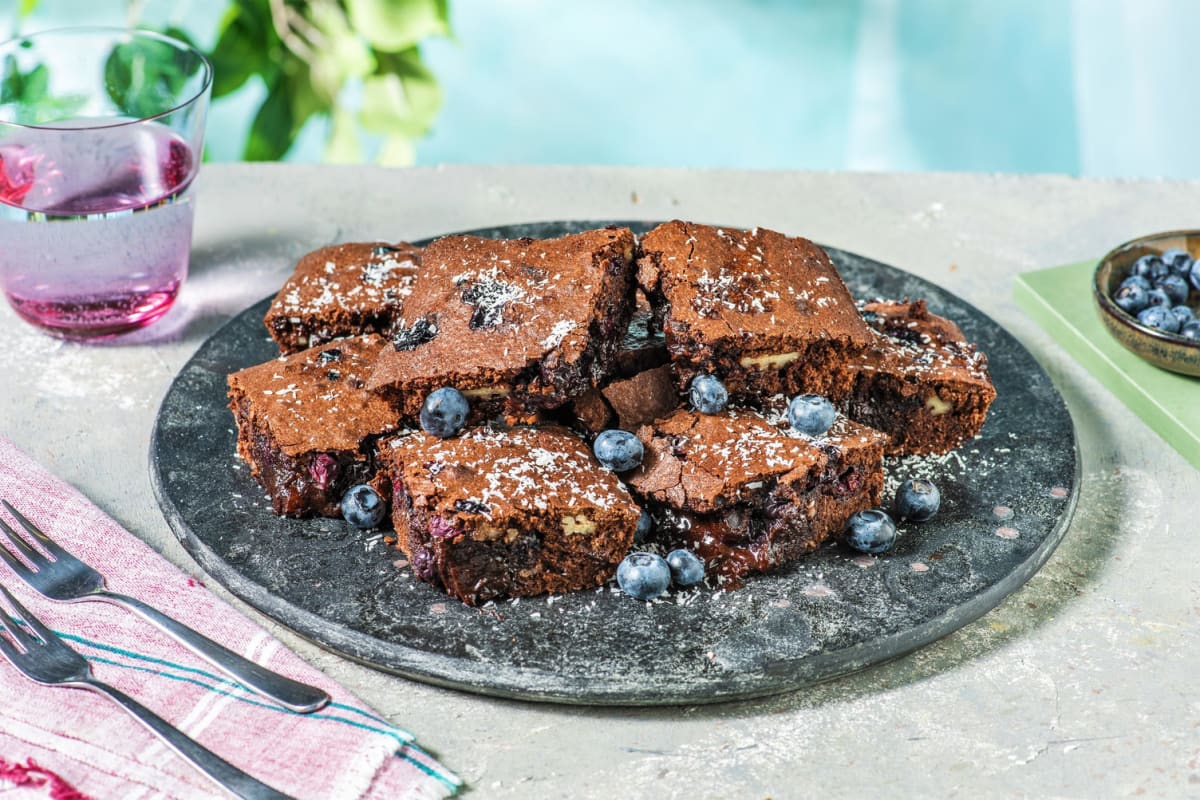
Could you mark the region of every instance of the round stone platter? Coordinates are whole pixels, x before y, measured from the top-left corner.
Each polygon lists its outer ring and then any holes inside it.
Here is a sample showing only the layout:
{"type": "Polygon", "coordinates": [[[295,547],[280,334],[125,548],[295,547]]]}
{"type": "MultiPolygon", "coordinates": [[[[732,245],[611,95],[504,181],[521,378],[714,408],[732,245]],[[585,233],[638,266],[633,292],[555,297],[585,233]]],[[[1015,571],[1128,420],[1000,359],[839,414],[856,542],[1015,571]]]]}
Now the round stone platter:
{"type": "MultiPolygon", "coordinates": [[[[561,596],[546,596],[468,607],[418,580],[380,533],[353,530],[341,520],[277,518],[235,451],[235,426],[226,404],[226,374],[278,355],[261,322],[270,298],[247,309],[209,337],[176,377],[160,408],[150,450],[152,480],[166,519],[183,545],[209,575],[254,607],[317,644],[362,663],[422,681],[500,697],[581,704],[656,705],[717,702],[792,690],[903,655],[976,620],[1019,587],[1047,560],[1066,530],[1079,492],[1077,453],[1072,421],[1060,395],[1030,353],[1000,326],[958,297],[901,270],[842,251],[828,250],[855,297],[926,298],[932,311],[950,318],[986,353],[998,395],[981,435],[948,456],[888,460],[885,505],[897,483],[907,477],[929,477],[942,489],[942,511],[925,525],[905,525],[896,548],[880,557],[863,556],[833,542],[798,563],[749,580],[734,592],[707,587],[676,592],[651,603],[635,601],[609,586],[561,596]]],[[[472,231],[490,237],[550,237],[607,224],[590,221],[541,223],[472,231]]],[[[640,233],[654,224],[625,222],[640,233]]]]}

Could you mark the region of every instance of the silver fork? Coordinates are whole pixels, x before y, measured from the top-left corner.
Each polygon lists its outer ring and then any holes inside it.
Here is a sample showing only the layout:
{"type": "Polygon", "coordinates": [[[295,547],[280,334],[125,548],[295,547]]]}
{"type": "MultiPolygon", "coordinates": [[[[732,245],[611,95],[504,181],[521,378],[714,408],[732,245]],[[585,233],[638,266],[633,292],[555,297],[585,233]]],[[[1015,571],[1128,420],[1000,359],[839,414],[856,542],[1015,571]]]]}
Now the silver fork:
{"type": "Polygon", "coordinates": [[[1,504],[49,556],[44,555],[28,543],[0,517],[0,529],[16,552],[33,564],[31,569],[0,544],[0,559],[30,586],[47,598],[62,602],[103,601],[121,606],[138,614],[216,667],[255,691],[289,709],[303,713],[314,711],[325,705],[330,698],[324,691],[278,674],[237,654],[154,608],[134,598],[107,590],[103,575],[59,546],[5,500],[0,500],[1,504]]]}
{"type": "Polygon", "coordinates": [[[20,604],[4,587],[0,585],[0,591],[21,621],[36,637],[26,630],[0,605],[0,628],[7,631],[12,641],[0,636],[0,653],[25,676],[40,684],[90,690],[110,698],[215,782],[239,797],[251,800],[291,800],[288,796],[257,780],[215,754],[174,727],[168,722],[118,689],[93,678],[89,663],[20,604]]]}

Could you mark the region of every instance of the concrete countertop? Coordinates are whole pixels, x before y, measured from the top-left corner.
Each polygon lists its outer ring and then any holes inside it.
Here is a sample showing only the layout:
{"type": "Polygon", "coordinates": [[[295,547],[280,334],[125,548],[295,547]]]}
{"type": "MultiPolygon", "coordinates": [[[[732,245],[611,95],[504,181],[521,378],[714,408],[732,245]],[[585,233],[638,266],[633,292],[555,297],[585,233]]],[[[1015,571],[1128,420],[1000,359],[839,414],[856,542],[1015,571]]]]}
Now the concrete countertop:
{"type": "Polygon", "coordinates": [[[6,306],[0,310],[0,432],[74,485],[185,571],[203,577],[170,532],[153,498],[147,464],[149,436],[158,404],[175,373],[204,339],[233,314],[276,290],[300,254],[335,241],[419,238],[476,227],[550,219],[690,219],[736,226],[760,225],[802,235],[912,271],[967,298],[1019,337],[1048,369],[1074,414],[1084,461],[1078,514],[1060,549],[1027,586],[976,623],[906,658],[796,693],[753,702],[667,709],[588,709],[492,700],[395,678],[355,665],[299,639],[209,582],[214,590],[420,740],[470,784],[470,796],[504,798],[653,796],[657,798],[925,796],[1174,797],[1200,794],[1200,698],[1193,681],[1200,651],[1200,569],[1192,542],[1199,475],[1016,308],[1011,280],[1020,271],[1096,257],[1115,244],[1150,231],[1197,227],[1200,183],[1097,181],[1054,176],[800,173],[593,168],[457,167],[399,170],[271,165],[207,165],[201,177],[192,273],[175,309],[159,324],[116,345],[80,346],[58,342],[21,323],[6,306]]]}

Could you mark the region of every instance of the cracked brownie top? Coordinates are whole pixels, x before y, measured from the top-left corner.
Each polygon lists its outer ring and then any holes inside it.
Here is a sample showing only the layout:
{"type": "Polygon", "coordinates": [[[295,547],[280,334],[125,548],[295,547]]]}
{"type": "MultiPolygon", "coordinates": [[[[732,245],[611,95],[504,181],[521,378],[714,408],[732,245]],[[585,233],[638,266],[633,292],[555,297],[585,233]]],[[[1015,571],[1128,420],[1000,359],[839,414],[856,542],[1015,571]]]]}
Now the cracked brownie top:
{"type": "Polygon", "coordinates": [[[452,384],[469,397],[495,397],[518,391],[565,401],[569,393],[587,390],[605,373],[627,324],[632,305],[631,283],[633,236],[628,228],[610,228],[545,240],[494,240],[470,236],[443,237],[424,250],[421,272],[405,305],[404,314],[391,331],[391,344],[381,352],[369,384],[371,388],[417,394],[409,411],[417,409],[426,390],[452,384]]]}
{"type": "Polygon", "coordinates": [[[662,317],[668,345],[675,351],[700,359],[705,351],[720,346],[735,346],[742,357],[783,354],[815,339],[837,339],[866,348],[874,339],[827,254],[812,242],[761,228],[742,231],[674,221],[658,226],[642,238],[637,280],[662,317]]]}
{"type": "Polygon", "coordinates": [[[397,429],[398,412],[390,402],[366,390],[366,380],[376,355],[387,342],[380,335],[365,335],[340,340],[244,369],[229,376],[228,381],[235,415],[242,405],[250,422],[268,432],[285,455],[293,456],[312,451],[356,451],[365,437],[397,429]]]}

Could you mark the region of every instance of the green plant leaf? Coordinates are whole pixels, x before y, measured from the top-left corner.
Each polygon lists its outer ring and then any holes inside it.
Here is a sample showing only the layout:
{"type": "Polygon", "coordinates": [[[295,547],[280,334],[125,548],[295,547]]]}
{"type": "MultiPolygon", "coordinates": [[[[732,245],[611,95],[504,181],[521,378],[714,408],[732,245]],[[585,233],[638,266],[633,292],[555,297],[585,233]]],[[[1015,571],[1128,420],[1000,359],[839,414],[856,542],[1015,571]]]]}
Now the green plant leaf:
{"type": "Polygon", "coordinates": [[[385,166],[412,166],[415,162],[415,150],[412,140],[405,136],[391,136],[385,138],[376,156],[376,162],[385,166]]]}
{"type": "Polygon", "coordinates": [[[218,40],[208,56],[213,66],[213,76],[212,97],[219,98],[236,91],[253,75],[264,71],[268,66],[268,49],[263,41],[261,26],[256,25],[256,20],[235,5],[230,7],[222,23],[218,40]]]}
{"type": "Polygon", "coordinates": [[[362,145],[358,133],[354,115],[345,109],[338,109],[333,112],[331,120],[331,128],[324,155],[324,160],[328,163],[360,163],[363,159],[362,145]]]}
{"type": "Polygon", "coordinates": [[[378,73],[364,81],[362,110],[359,118],[364,128],[379,133],[417,138],[429,130],[442,104],[442,92],[434,76],[420,60],[419,50],[415,47],[398,53],[378,53],[378,73]]]}
{"type": "Polygon", "coordinates": [[[125,41],[113,48],[105,62],[105,89],[121,113],[131,117],[138,118],[154,115],[172,107],[189,77],[177,61],[175,48],[164,42],[146,39],[125,41]]]}
{"type": "Polygon", "coordinates": [[[449,34],[448,8],[446,0],[345,0],[353,28],[362,34],[375,49],[386,52],[396,52],[412,47],[428,36],[449,34]]]}
{"type": "Polygon", "coordinates": [[[21,1],[18,11],[18,18],[22,18],[27,16],[34,11],[40,0],[21,0],[21,1]]]}
{"type": "Polygon", "coordinates": [[[259,108],[251,125],[243,155],[245,161],[273,161],[281,159],[291,146],[296,129],[290,93],[285,85],[285,81],[279,81],[273,86],[269,86],[267,98],[259,108]]]}

